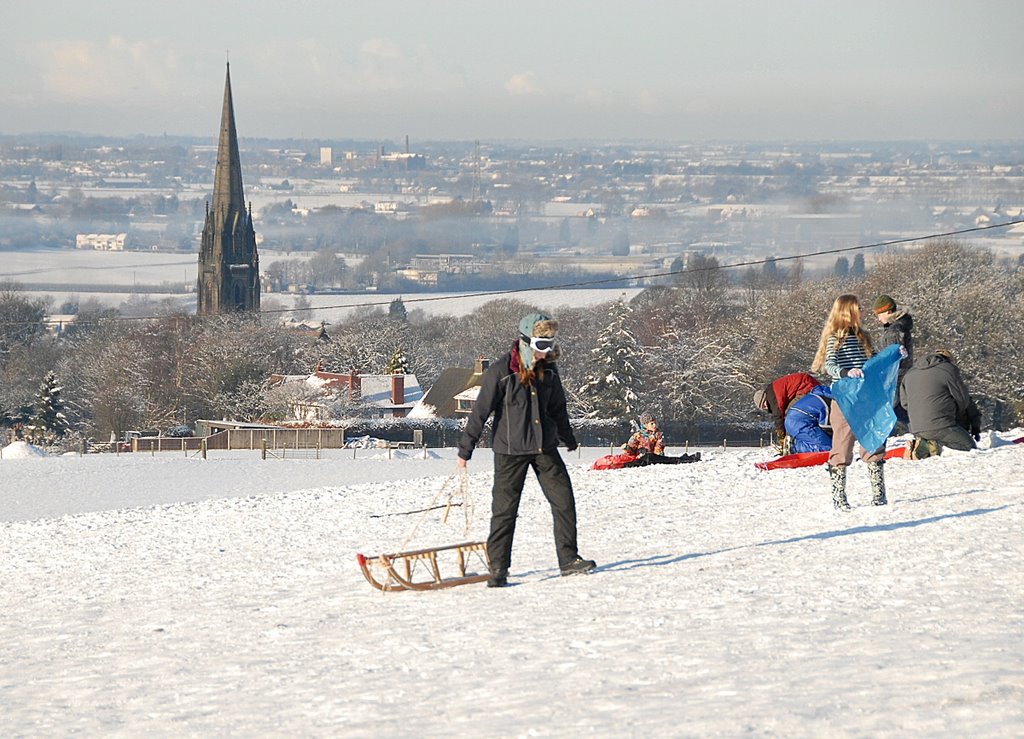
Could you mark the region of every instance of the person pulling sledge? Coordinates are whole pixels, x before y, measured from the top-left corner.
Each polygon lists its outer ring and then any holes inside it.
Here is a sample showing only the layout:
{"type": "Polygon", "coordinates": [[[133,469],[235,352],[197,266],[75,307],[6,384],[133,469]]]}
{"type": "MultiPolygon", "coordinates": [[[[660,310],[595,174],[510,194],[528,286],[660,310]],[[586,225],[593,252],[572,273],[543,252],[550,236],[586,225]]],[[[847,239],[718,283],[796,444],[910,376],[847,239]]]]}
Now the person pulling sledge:
{"type": "Polygon", "coordinates": [[[621,466],[626,467],[638,467],[653,464],[674,464],[698,462],[701,458],[701,454],[697,452],[693,454],[684,454],[679,457],[664,456],[665,445],[663,434],[658,427],[657,420],[651,412],[645,412],[640,415],[640,429],[634,433],[622,448],[627,454],[636,455],[638,458],[621,466]]]}

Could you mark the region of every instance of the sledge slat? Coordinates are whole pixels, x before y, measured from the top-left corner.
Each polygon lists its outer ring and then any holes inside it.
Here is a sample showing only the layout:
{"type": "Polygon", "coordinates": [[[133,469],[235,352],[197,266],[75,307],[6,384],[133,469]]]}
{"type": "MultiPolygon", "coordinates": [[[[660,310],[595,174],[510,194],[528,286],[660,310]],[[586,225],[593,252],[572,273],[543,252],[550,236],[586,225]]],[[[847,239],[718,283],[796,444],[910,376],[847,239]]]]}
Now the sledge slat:
{"type": "Polygon", "coordinates": [[[489,573],[466,575],[467,555],[474,552],[481,554],[485,569],[488,565],[486,542],[465,542],[465,543],[369,557],[362,554],[356,556],[365,577],[372,586],[383,592],[409,590],[436,590],[485,581],[489,578],[489,573]],[[437,553],[455,551],[458,576],[449,578],[443,577],[437,553]],[[415,581],[414,571],[418,562],[423,562],[430,579],[425,581],[415,581]],[[383,582],[375,576],[371,569],[374,565],[382,567],[388,578],[383,582]]]}

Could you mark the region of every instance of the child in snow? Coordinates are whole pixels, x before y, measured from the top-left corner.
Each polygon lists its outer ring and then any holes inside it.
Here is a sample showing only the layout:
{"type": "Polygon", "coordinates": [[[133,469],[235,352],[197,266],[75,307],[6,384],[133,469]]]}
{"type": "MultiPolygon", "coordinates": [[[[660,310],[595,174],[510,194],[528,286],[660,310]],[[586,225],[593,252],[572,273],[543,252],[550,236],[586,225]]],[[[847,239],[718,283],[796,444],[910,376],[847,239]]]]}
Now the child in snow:
{"type": "Polygon", "coordinates": [[[685,454],[680,457],[670,457],[664,455],[665,444],[663,434],[658,428],[657,420],[651,413],[645,412],[640,415],[640,429],[632,435],[623,447],[624,451],[629,454],[638,455],[636,460],[626,463],[623,467],[632,467],[645,466],[651,464],[674,464],[695,462],[700,461],[701,453],[685,454]]]}
{"type": "MultiPolygon", "coordinates": [[[[822,330],[818,348],[811,367],[812,371],[827,374],[833,381],[845,377],[863,377],[862,367],[875,352],[870,337],[862,328],[859,301],[856,295],[844,294],[836,298],[822,330]]],[[[850,510],[846,492],[846,470],[853,460],[853,452],[856,439],[838,403],[833,400],[831,416],[833,439],[828,464],[834,506],[840,510],[850,510]]],[[[874,505],[887,505],[884,476],[885,445],[879,450],[860,449],[860,456],[867,463],[874,505]]]]}

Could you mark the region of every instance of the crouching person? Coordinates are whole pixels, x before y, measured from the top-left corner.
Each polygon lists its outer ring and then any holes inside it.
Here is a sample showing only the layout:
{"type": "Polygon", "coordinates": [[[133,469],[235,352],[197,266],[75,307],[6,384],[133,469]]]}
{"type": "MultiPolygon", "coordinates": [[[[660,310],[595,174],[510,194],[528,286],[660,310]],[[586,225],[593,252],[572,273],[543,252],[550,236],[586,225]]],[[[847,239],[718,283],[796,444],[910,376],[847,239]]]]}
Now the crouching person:
{"type": "Polygon", "coordinates": [[[831,387],[819,385],[791,405],[785,416],[785,430],[792,440],[791,451],[797,453],[831,451],[832,445],[830,418],[832,395],[831,387]]]}
{"type": "Polygon", "coordinates": [[[900,385],[899,400],[909,415],[911,430],[915,438],[911,441],[910,456],[917,459],[940,454],[944,446],[964,452],[976,447],[975,442],[980,438],[981,416],[954,362],[952,353],[947,349],[941,349],[919,358],[904,377],[900,385]]]}

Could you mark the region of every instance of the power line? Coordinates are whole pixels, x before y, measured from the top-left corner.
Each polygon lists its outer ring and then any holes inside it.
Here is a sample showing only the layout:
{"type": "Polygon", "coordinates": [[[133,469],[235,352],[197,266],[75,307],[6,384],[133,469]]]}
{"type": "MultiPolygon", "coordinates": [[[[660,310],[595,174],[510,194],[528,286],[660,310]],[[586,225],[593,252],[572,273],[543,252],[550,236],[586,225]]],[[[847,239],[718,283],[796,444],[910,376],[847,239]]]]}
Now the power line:
{"type": "MultiPolygon", "coordinates": [[[[1024,218],[999,223],[945,232],[908,237],[852,246],[821,250],[804,254],[786,255],[732,263],[598,279],[529,287],[474,292],[451,296],[429,296],[417,298],[402,298],[403,304],[423,303],[447,300],[459,300],[552,290],[561,290],[631,282],[718,270],[733,269],[866,250],[903,244],[965,235],[1024,223],[1024,218]]],[[[367,308],[389,305],[394,299],[383,301],[374,301],[352,304],[317,306],[316,311],[367,308]]],[[[138,321],[168,319],[171,315],[151,316],[113,316],[101,320],[108,321],[138,321]]],[[[260,315],[283,314],[311,310],[311,306],[296,308],[261,310],[260,315]]],[[[35,322],[28,321],[0,322],[0,325],[22,325],[35,322]]]]}

